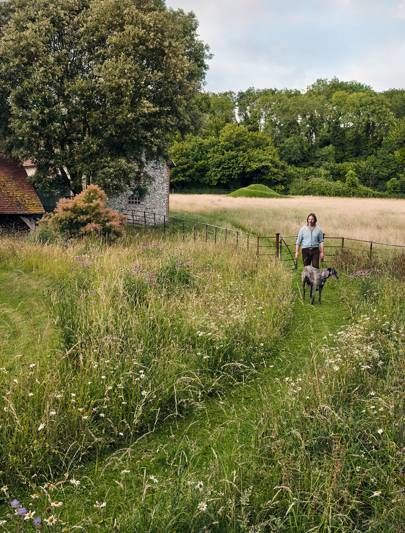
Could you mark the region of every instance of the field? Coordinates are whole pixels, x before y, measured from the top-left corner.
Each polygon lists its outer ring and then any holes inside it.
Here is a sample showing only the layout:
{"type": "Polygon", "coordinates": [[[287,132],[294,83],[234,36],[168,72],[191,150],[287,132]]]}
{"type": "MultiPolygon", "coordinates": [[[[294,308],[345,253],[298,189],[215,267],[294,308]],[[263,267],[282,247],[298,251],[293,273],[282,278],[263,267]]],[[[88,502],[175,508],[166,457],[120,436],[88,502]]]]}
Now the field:
{"type": "MultiPolygon", "coordinates": [[[[404,256],[389,257],[384,262],[353,264],[347,256],[335,256],[341,278],[327,282],[322,305],[301,302],[298,275],[275,260],[259,260],[229,244],[206,243],[187,236],[140,229],[128,232],[124,239],[111,246],[95,241],[41,244],[34,238],[0,238],[0,531],[30,531],[39,517],[43,530],[127,532],[162,531],[264,532],[269,531],[402,531],[400,402],[403,386],[404,256]]],[[[349,232],[351,236],[402,242],[404,203],[384,200],[357,200],[356,213],[344,203],[316,198],[264,200],[203,196],[173,195],[172,210],[228,226],[263,231],[294,231],[310,209],[316,211],[326,231],[349,232]],[[333,206],[333,229],[325,224],[333,206]],[[385,224],[372,224],[376,217],[385,224]],[[345,226],[349,216],[354,226],[345,226]],[[368,215],[363,203],[370,202],[368,215]],[[294,202],[283,208],[279,203],[294,202]]]]}
{"type": "Polygon", "coordinates": [[[380,199],[313,197],[293,197],[269,199],[263,198],[233,198],[226,195],[202,195],[172,194],[170,200],[171,210],[176,213],[199,214],[211,220],[227,222],[235,226],[263,235],[272,235],[278,232],[288,236],[296,234],[298,229],[304,222],[309,212],[315,212],[326,235],[353,238],[405,245],[405,200],[380,199]]]}

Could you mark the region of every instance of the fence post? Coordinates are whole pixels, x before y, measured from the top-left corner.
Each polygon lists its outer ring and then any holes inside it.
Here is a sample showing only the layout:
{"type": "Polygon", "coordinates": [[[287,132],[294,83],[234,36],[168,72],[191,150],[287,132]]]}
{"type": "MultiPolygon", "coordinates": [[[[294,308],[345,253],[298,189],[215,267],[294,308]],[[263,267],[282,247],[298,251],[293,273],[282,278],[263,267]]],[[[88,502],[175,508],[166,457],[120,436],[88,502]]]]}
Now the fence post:
{"type": "Polygon", "coordinates": [[[225,228],[225,244],[227,242],[228,230],[229,229],[225,228]]]}
{"type": "Polygon", "coordinates": [[[256,253],[257,257],[259,257],[260,251],[260,238],[261,237],[257,236],[256,247],[256,253]]]}
{"type": "Polygon", "coordinates": [[[182,239],[184,242],[185,238],[185,223],[183,219],[182,224],[182,239]]]}
{"type": "Polygon", "coordinates": [[[195,243],[196,240],[196,228],[194,224],[193,229],[193,239],[195,243]]]}
{"type": "Polygon", "coordinates": [[[207,243],[208,239],[208,226],[209,225],[205,224],[205,240],[207,243]]]}
{"type": "Polygon", "coordinates": [[[247,237],[247,250],[249,250],[249,246],[250,236],[248,232],[247,237]]]}
{"type": "Polygon", "coordinates": [[[373,245],[373,241],[370,241],[370,245],[369,254],[370,260],[372,257],[373,245]]]}
{"type": "Polygon", "coordinates": [[[144,226],[146,226],[147,225],[146,212],[145,210],[144,212],[144,226]]]}
{"type": "Polygon", "coordinates": [[[214,242],[217,243],[217,228],[215,225],[214,232],[214,242]]]}
{"type": "Polygon", "coordinates": [[[238,248],[239,240],[239,233],[237,230],[236,235],[236,248],[238,248]]]}
{"type": "Polygon", "coordinates": [[[280,258],[280,233],[276,233],[275,237],[276,241],[276,258],[280,258]]]}
{"type": "Polygon", "coordinates": [[[343,236],[341,239],[341,248],[344,249],[344,244],[345,240],[343,236]]]}

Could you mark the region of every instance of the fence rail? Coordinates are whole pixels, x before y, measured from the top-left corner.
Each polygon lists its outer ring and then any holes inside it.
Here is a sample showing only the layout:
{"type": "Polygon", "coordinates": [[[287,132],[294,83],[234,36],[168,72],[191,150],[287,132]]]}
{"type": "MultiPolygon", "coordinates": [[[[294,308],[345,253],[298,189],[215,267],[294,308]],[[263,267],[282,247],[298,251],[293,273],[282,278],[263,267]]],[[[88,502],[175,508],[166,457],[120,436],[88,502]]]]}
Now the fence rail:
{"type": "MultiPolygon", "coordinates": [[[[187,236],[194,241],[201,240],[218,244],[224,244],[249,251],[257,257],[273,257],[283,261],[292,262],[296,269],[295,250],[296,235],[284,235],[280,233],[264,236],[232,228],[224,227],[200,221],[196,219],[183,218],[177,215],[172,215],[169,222],[167,216],[148,211],[127,210],[126,214],[128,223],[137,226],[158,227],[162,228],[164,234],[181,234],[183,241],[187,236]]],[[[379,253],[378,247],[397,249],[405,249],[405,245],[385,243],[343,236],[331,236],[324,234],[326,254],[330,250],[348,250],[367,254],[371,258],[379,253]]]]}

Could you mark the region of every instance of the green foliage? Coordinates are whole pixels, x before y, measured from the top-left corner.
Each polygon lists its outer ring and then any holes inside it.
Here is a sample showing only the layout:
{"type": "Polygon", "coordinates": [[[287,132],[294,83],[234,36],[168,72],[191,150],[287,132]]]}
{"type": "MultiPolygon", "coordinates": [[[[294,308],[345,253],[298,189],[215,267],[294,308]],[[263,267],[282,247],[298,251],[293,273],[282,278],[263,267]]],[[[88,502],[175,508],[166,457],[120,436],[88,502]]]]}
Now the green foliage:
{"type": "Polygon", "coordinates": [[[41,231],[43,235],[50,230],[65,237],[70,238],[80,237],[94,235],[104,237],[110,240],[114,239],[122,235],[125,217],[121,214],[106,207],[107,197],[103,190],[96,185],[91,185],[81,193],[70,199],[61,199],[58,203],[54,213],[47,215],[40,223],[41,231]]]}
{"type": "Polygon", "coordinates": [[[382,194],[370,188],[362,186],[355,172],[351,168],[346,174],[346,178],[345,182],[337,180],[333,181],[330,175],[322,169],[308,168],[300,172],[298,178],[292,182],[289,191],[291,194],[298,195],[333,196],[339,196],[348,197],[352,196],[359,197],[375,197],[382,196],[382,194]]]}
{"type": "Polygon", "coordinates": [[[219,138],[212,137],[188,136],[182,141],[176,141],[171,148],[170,155],[176,163],[176,167],[173,172],[173,182],[192,185],[199,184],[232,188],[258,181],[265,182],[272,186],[284,187],[289,178],[288,167],[279,157],[269,137],[263,133],[251,131],[245,126],[236,124],[228,124],[219,132],[219,138]]]}
{"type": "Polygon", "coordinates": [[[229,194],[229,196],[236,197],[244,197],[271,198],[280,197],[281,195],[265,185],[261,184],[253,184],[246,187],[237,189],[229,194]]]}
{"type": "MultiPolygon", "coordinates": [[[[251,88],[238,94],[228,93],[201,95],[201,109],[204,119],[194,135],[194,143],[203,148],[202,139],[218,138],[212,159],[205,154],[200,156],[191,150],[187,159],[187,146],[182,154],[187,162],[187,169],[178,170],[176,179],[193,185],[206,184],[235,187],[260,181],[274,187],[284,192],[292,181],[299,179],[302,169],[318,167],[323,170],[335,180],[345,181],[348,170],[356,172],[360,183],[355,187],[361,196],[371,195],[367,188],[382,192],[386,190],[386,183],[404,173],[405,163],[405,129],[402,108],[404,91],[396,90],[377,93],[371,87],[355,81],[346,82],[334,78],[330,80],[319,79],[305,91],[268,89],[258,90],[251,88]],[[258,152],[252,151],[248,141],[240,142],[240,137],[247,136],[240,131],[236,133],[238,125],[253,134],[267,137],[280,156],[269,161],[261,148],[258,152]],[[228,125],[233,127],[226,134],[233,137],[233,148],[224,145],[224,134],[228,125]]],[[[263,143],[256,138],[259,147],[263,143]]]]}
{"type": "Polygon", "coordinates": [[[393,195],[399,194],[401,192],[400,188],[401,184],[399,179],[395,178],[391,178],[386,184],[386,189],[388,193],[388,194],[393,195]]]}
{"type": "Polygon", "coordinates": [[[152,0],[141,2],[130,0],[7,0],[2,3],[0,17],[6,21],[0,32],[0,109],[1,131],[6,137],[7,149],[20,159],[31,158],[37,161],[40,169],[35,179],[37,183],[48,180],[54,175],[63,177],[67,185],[75,192],[80,191],[83,179],[100,184],[110,192],[122,189],[131,181],[135,163],[139,168],[144,161],[164,154],[173,134],[188,121],[185,110],[201,85],[206,69],[207,47],[197,38],[197,22],[193,14],[167,8],[164,2],[152,0]]]}
{"type": "Polygon", "coordinates": [[[346,186],[349,191],[355,193],[355,192],[360,186],[360,182],[358,177],[354,170],[349,170],[346,175],[345,184],[346,186]]]}

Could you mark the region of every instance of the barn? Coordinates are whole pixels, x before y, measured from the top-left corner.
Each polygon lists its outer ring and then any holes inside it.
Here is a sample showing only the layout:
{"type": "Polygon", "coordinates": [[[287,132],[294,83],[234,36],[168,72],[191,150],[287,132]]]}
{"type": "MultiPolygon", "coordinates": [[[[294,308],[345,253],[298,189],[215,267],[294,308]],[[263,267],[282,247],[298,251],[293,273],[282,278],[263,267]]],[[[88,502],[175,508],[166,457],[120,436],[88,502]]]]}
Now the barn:
{"type": "MultiPolygon", "coordinates": [[[[24,165],[1,154],[0,155],[0,229],[6,228],[15,230],[34,229],[36,222],[44,213],[44,208],[38,195],[33,186],[27,179],[27,172],[24,165]]],[[[28,167],[31,162],[27,162],[28,167]]]]}

